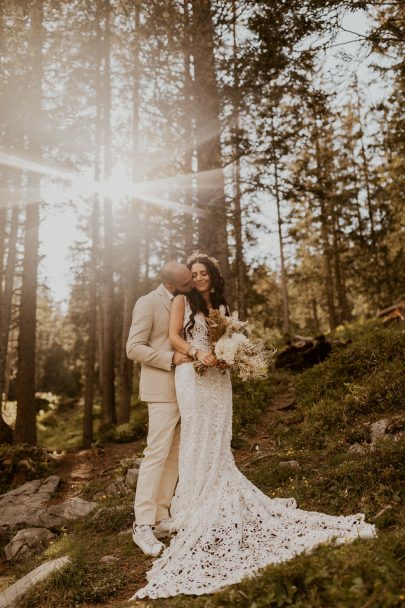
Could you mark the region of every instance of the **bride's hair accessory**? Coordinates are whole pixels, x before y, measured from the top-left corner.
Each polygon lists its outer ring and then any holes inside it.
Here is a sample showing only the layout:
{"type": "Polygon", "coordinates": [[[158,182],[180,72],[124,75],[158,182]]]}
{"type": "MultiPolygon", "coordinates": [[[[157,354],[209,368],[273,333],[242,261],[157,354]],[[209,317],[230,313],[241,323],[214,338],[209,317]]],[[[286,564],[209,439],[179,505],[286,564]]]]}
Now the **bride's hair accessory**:
{"type": "Polygon", "coordinates": [[[222,272],[218,261],[216,258],[212,257],[205,253],[203,253],[195,249],[187,259],[186,261],[186,265],[191,265],[196,262],[199,258],[203,258],[209,260],[215,267],[221,277],[222,277],[222,272]]]}

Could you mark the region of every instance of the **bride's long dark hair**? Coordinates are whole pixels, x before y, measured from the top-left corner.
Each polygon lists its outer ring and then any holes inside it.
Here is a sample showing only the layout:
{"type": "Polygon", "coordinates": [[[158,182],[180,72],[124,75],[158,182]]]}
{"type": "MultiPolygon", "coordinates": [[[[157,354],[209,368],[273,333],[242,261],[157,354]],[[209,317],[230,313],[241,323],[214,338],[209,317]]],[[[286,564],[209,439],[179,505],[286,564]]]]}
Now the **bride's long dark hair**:
{"type": "MultiPolygon", "coordinates": [[[[209,257],[196,255],[186,264],[190,270],[195,263],[199,263],[205,266],[211,282],[211,286],[210,301],[214,309],[219,309],[220,305],[224,305],[226,315],[230,315],[230,309],[224,295],[225,282],[220,272],[213,261],[209,257]]],[[[190,335],[195,324],[195,315],[201,312],[208,318],[209,312],[207,304],[198,290],[194,289],[186,296],[189,303],[191,310],[190,318],[185,328],[185,333],[190,335]]]]}

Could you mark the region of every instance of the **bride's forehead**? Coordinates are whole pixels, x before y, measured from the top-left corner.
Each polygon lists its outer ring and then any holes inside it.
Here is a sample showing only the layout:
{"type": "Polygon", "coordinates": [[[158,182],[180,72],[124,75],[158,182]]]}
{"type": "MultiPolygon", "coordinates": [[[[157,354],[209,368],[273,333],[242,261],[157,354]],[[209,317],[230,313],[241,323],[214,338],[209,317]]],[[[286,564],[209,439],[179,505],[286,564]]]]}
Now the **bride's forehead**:
{"type": "Polygon", "coordinates": [[[191,269],[192,273],[199,272],[207,272],[205,265],[199,262],[195,262],[192,266],[191,269]]]}

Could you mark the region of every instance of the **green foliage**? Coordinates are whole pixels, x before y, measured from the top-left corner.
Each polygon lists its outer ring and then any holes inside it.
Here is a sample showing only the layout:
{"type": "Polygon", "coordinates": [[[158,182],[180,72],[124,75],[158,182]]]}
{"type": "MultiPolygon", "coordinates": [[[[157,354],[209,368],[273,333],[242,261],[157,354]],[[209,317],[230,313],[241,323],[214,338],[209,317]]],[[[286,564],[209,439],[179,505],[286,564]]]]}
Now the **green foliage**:
{"type": "Polygon", "coordinates": [[[335,437],[330,435],[331,430],[342,431],[348,424],[353,425],[360,417],[368,415],[373,418],[384,413],[394,413],[401,410],[405,401],[405,343],[402,330],[398,328],[387,328],[372,326],[360,331],[359,335],[348,347],[334,350],[325,362],[303,373],[296,381],[296,390],[299,406],[305,416],[303,432],[298,444],[318,447],[329,438],[332,442],[335,437]]]}
{"type": "Polygon", "coordinates": [[[248,440],[249,436],[251,436],[261,415],[267,408],[276,391],[281,389],[288,381],[288,377],[280,372],[275,373],[270,373],[266,379],[244,382],[237,378],[232,379],[233,393],[233,433],[232,446],[235,448],[241,448],[248,440]]]}
{"type": "Polygon", "coordinates": [[[116,533],[120,531],[125,530],[131,527],[134,519],[133,504],[133,497],[131,497],[131,504],[117,505],[101,509],[97,514],[97,516],[92,518],[87,521],[86,528],[97,533],[104,532],[114,532],[116,533]]]}
{"type": "Polygon", "coordinates": [[[46,476],[52,473],[55,467],[55,463],[48,453],[46,449],[35,447],[26,444],[10,445],[4,444],[0,446],[0,493],[4,493],[10,489],[17,486],[26,481],[46,476]]]}
{"type": "Polygon", "coordinates": [[[93,602],[97,604],[102,604],[120,590],[125,583],[125,573],[120,566],[119,562],[91,565],[85,563],[73,562],[54,574],[44,583],[36,586],[27,594],[19,604],[21,608],[32,608],[32,606],[58,606],[58,608],[69,608],[73,606],[82,606],[84,602],[93,602]]]}
{"type": "Polygon", "coordinates": [[[71,369],[71,354],[55,341],[47,350],[44,359],[42,373],[39,382],[38,390],[43,390],[50,391],[59,395],[66,395],[71,397],[78,396],[81,388],[80,383],[80,376],[77,370],[71,369]]]}
{"type": "Polygon", "coordinates": [[[100,432],[100,441],[104,442],[127,443],[145,437],[147,432],[147,422],[148,418],[147,407],[144,403],[137,401],[134,407],[132,408],[129,423],[120,424],[100,432]]]}

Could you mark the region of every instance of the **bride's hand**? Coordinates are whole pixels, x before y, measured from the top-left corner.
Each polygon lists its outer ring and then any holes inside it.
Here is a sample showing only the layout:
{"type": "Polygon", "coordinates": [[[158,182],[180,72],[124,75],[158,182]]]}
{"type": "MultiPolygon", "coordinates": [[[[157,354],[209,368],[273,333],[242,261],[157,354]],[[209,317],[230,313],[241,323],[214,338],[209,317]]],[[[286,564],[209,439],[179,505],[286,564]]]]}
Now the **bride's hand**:
{"type": "Polygon", "coordinates": [[[197,360],[204,364],[208,366],[214,366],[217,364],[217,360],[215,356],[210,352],[202,351],[198,350],[196,356],[197,360]]]}

